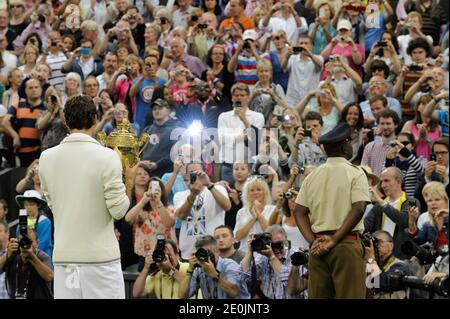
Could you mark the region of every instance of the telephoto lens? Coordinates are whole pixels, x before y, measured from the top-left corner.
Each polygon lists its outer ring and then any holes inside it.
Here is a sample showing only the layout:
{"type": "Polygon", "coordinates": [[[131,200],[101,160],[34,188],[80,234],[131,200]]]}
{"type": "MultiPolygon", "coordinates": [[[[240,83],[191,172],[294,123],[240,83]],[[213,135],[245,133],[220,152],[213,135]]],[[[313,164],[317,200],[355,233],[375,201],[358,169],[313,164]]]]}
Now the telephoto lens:
{"type": "Polygon", "coordinates": [[[290,258],[291,258],[291,264],[295,266],[300,266],[307,265],[309,258],[308,252],[306,251],[299,251],[294,253],[293,253],[290,258]]]}

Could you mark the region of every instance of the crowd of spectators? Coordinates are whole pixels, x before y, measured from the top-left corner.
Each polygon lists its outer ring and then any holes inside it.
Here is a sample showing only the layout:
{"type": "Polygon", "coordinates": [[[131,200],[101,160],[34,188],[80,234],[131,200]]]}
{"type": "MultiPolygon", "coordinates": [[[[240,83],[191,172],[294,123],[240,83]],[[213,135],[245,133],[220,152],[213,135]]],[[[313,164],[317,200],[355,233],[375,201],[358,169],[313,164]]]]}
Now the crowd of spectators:
{"type": "Polygon", "coordinates": [[[405,286],[389,290],[391,276],[416,276],[430,284],[445,280],[448,288],[449,90],[449,44],[448,1],[439,0],[40,0],[10,0],[0,1],[0,168],[26,167],[26,176],[16,185],[17,203],[0,200],[0,298],[50,298],[52,280],[53,216],[40,185],[39,161],[40,153],[59,144],[69,134],[64,117],[65,102],[78,95],[88,95],[97,107],[96,133],[112,134],[120,124],[129,123],[136,136],[146,132],[150,138],[132,175],[127,177],[131,205],[125,218],[115,222],[115,233],[120,245],[122,269],[139,271],[132,297],[221,299],[232,298],[308,299],[308,262],[298,262],[299,253],[305,258],[310,248],[294,219],[297,195],[308,175],[327,160],[327,154],[318,139],[344,121],[350,126],[353,155],[347,161],[366,172],[371,196],[363,218],[364,234],[372,234],[364,254],[368,276],[382,285],[367,288],[367,298],[427,298],[428,294],[405,286]],[[26,210],[31,244],[27,250],[19,248],[20,233],[10,235],[8,209],[14,205],[26,210]],[[411,247],[435,252],[432,262],[411,254],[411,247]],[[158,249],[166,258],[154,260],[158,249]],[[263,247],[256,247],[255,238],[263,241],[263,247]]]}

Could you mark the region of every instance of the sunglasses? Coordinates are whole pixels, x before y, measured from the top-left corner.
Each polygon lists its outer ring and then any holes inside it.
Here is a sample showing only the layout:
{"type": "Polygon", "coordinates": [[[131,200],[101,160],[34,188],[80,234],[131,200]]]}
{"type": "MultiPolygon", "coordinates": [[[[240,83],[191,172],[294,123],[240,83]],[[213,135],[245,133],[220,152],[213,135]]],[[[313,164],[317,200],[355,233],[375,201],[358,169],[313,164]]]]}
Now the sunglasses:
{"type": "Polygon", "coordinates": [[[405,146],[410,145],[408,144],[412,144],[408,141],[404,141],[400,143],[403,144],[405,146]]]}
{"type": "Polygon", "coordinates": [[[271,245],[272,250],[282,250],[284,247],[284,241],[279,241],[281,242],[272,242],[271,245]]]}

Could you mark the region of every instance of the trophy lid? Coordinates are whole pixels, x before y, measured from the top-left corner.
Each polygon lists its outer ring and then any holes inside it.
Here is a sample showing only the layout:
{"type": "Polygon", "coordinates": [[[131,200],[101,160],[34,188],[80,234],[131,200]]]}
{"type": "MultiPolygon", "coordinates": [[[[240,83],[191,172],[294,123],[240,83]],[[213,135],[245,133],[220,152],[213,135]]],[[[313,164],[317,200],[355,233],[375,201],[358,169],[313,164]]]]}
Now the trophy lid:
{"type": "Polygon", "coordinates": [[[135,148],[138,144],[138,138],[132,129],[130,122],[126,119],[124,119],[121,124],[117,124],[117,129],[108,136],[106,140],[106,146],[113,148],[115,147],[124,148],[135,148]]]}

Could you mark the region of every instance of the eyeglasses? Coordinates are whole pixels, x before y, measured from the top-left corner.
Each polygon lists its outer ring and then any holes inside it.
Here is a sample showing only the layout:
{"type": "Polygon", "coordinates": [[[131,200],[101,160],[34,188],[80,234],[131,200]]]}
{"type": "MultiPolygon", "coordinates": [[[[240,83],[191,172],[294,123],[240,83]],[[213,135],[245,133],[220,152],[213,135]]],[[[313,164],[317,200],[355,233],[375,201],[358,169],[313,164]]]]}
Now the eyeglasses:
{"type": "Polygon", "coordinates": [[[448,154],[450,152],[446,151],[442,151],[444,152],[435,152],[433,153],[437,156],[444,156],[448,154]]]}
{"type": "Polygon", "coordinates": [[[385,83],[380,81],[375,81],[373,82],[369,82],[370,87],[371,86],[378,85],[382,85],[385,83]]]}

